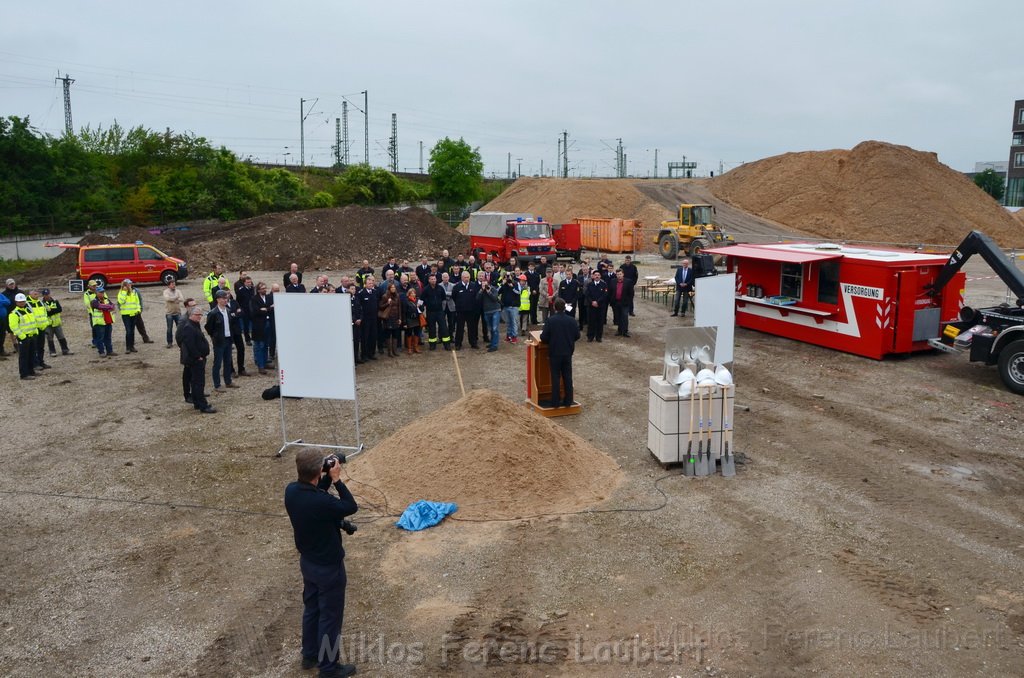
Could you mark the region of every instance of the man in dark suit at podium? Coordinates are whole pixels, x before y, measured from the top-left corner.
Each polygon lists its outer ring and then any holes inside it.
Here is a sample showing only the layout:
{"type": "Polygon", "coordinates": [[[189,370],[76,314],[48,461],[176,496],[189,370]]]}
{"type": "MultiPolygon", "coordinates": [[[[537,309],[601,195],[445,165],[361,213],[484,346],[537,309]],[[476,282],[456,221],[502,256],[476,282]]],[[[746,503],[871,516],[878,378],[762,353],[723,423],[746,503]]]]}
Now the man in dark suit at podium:
{"type": "Polygon", "coordinates": [[[579,327],[575,319],[565,314],[565,300],[559,297],[554,300],[554,312],[545,324],[540,336],[541,342],[548,345],[549,360],[551,375],[551,407],[571,407],[574,402],[573,394],[572,359],[575,343],[581,336],[579,327]],[[564,401],[560,401],[560,380],[564,387],[564,401]]]}

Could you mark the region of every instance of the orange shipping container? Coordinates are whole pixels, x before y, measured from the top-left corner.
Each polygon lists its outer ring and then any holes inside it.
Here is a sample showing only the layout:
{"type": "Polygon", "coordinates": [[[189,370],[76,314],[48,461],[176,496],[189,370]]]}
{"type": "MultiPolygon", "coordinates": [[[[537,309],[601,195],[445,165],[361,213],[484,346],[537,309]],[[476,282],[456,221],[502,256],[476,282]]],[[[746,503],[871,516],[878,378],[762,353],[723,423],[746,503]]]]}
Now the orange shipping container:
{"type": "Polygon", "coordinates": [[[581,240],[583,247],[589,250],[617,253],[634,251],[634,233],[640,226],[641,221],[633,219],[577,217],[573,220],[580,224],[581,240]]]}

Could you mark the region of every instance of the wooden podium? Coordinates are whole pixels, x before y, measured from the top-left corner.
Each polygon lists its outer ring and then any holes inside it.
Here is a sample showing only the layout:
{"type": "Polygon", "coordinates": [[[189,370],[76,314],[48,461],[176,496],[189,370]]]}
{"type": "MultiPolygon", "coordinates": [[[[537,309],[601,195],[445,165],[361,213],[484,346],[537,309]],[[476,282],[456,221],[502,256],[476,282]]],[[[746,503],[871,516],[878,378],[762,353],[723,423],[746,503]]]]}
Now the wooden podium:
{"type": "MultiPolygon", "coordinates": [[[[570,406],[557,408],[551,407],[552,386],[548,350],[548,346],[540,341],[541,332],[537,330],[529,332],[527,344],[527,372],[526,381],[527,395],[526,404],[544,416],[550,417],[580,414],[581,410],[581,404],[574,399],[574,403],[570,406]]],[[[559,394],[559,403],[564,397],[564,387],[559,394]]]]}

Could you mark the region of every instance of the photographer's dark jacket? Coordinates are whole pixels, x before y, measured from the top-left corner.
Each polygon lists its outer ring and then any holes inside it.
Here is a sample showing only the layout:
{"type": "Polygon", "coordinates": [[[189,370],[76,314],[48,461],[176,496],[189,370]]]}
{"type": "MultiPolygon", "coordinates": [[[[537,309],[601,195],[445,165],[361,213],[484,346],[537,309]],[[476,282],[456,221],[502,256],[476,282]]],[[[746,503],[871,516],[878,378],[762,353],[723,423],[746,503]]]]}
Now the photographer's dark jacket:
{"type": "Polygon", "coordinates": [[[335,486],[339,493],[339,498],[329,493],[330,477],[324,474],[316,488],[308,482],[293,481],[285,489],[285,505],[293,528],[296,547],[302,557],[317,565],[338,565],[345,556],[340,531],[342,520],[358,511],[358,507],[348,488],[340,480],[335,486]]]}
{"type": "Polygon", "coordinates": [[[500,311],[501,306],[499,301],[497,289],[492,286],[485,289],[482,286],[478,294],[478,298],[483,313],[496,311],[500,311]]]}
{"type": "Polygon", "coordinates": [[[499,288],[499,295],[502,307],[513,307],[518,308],[521,302],[520,291],[511,280],[509,275],[499,288]]]}

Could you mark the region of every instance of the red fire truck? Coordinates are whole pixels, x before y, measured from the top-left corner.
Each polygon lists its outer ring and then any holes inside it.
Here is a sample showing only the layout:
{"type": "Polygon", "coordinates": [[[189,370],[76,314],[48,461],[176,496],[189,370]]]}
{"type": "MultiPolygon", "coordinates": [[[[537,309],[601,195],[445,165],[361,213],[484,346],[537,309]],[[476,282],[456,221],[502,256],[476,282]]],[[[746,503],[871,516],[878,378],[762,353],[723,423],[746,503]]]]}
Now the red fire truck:
{"type": "Polygon", "coordinates": [[[556,243],[552,236],[550,224],[539,217],[535,218],[532,214],[493,212],[475,212],[470,215],[469,224],[470,248],[478,260],[488,253],[499,263],[505,263],[512,257],[516,257],[517,261],[524,265],[530,261],[537,261],[542,256],[547,256],[549,261],[554,261],[557,255],[556,243]]]}

